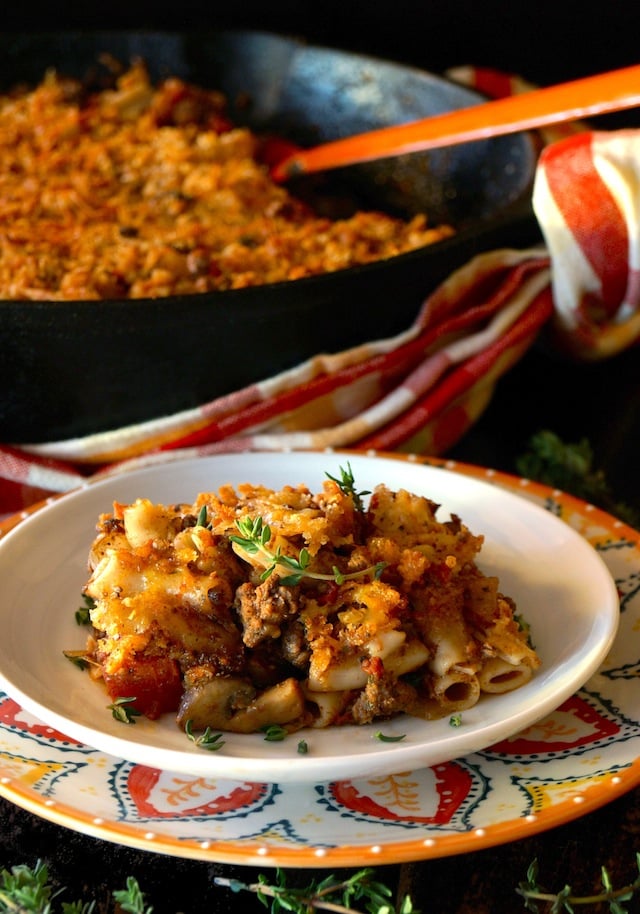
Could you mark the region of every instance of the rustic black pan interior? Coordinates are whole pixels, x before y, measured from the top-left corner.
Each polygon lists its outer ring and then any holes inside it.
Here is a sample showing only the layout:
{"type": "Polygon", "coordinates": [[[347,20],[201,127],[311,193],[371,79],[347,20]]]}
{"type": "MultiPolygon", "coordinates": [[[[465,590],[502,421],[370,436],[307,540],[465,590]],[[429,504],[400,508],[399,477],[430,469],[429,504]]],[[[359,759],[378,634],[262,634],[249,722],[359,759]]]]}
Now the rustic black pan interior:
{"type": "MultiPolygon", "coordinates": [[[[426,209],[432,222],[447,221],[457,227],[456,237],[425,249],[377,264],[310,279],[250,289],[160,300],[89,302],[0,302],[0,441],[36,442],[102,431],[193,406],[290,367],[318,351],[332,351],[403,330],[412,322],[424,297],[456,267],[480,251],[499,246],[519,246],[539,239],[529,203],[535,164],[535,145],[529,135],[518,135],[347,169],[312,184],[312,192],[333,195],[345,186],[357,194],[358,204],[407,214],[426,209]]],[[[36,84],[51,66],[69,75],[100,80],[105,74],[97,62],[105,51],[125,63],[142,56],[154,79],[174,75],[225,91],[234,119],[259,131],[274,132],[308,144],[479,102],[479,96],[428,73],[341,51],[309,46],[295,39],[257,32],[214,32],[203,34],[82,32],[68,34],[0,35],[0,89],[25,81],[36,84]]]]}

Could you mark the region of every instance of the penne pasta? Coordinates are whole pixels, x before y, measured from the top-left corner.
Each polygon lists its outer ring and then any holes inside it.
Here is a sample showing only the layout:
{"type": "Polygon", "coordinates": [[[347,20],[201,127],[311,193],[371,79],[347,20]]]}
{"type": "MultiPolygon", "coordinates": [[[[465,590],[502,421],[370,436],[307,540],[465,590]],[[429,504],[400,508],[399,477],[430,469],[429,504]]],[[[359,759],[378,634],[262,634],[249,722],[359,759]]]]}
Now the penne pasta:
{"type": "Polygon", "coordinates": [[[478,676],[473,671],[453,668],[443,675],[433,681],[433,695],[441,709],[443,714],[458,713],[475,705],[479,699],[481,688],[478,676]]]}
{"type": "Polygon", "coordinates": [[[350,691],[319,692],[311,690],[307,682],[304,692],[306,700],[313,707],[311,726],[315,728],[324,728],[336,724],[352,698],[350,691]]]}
{"type": "Polygon", "coordinates": [[[442,603],[442,594],[422,594],[415,600],[415,621],[423,641],[431,650],[431,656],[428,667],[436,678],[443,678],[456,668],[469,664],[477,653],[477,647],[472,638],[465,618],[460,597],[442,603]]]}
{"type": "Polygon", "coordinates": [[[520,687],[529,681],[533,674],[534,664],[522,662],[513,664],[501,658],[490,658],[478,674],[478,679],[481,691],[496,694],[511,691],[520,687]]]}

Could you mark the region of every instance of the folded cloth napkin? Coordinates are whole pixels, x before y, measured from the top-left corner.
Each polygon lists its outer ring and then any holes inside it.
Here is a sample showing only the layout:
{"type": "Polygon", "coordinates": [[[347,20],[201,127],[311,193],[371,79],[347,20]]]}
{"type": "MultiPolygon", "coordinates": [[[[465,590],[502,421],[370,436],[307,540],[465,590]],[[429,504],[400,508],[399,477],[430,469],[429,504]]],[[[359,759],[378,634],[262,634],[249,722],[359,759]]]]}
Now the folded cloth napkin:
{"type": "Polygon", "coordinates": [[[435,455],[444,454],[475,422],[488,402],[497,379],[516,362],[544,330],[558,347],[573,357],[595,359],[612,355],[640,339],[638,248],[640,168],[640,131],[594,132],[576,124],[542,140],[532,202],[546,244],[523,251],[504,249],[480,255],[458,270],[426,298],[413,324],[396,337],[373,341],[337,354],[321,354],[283,373],[188,411],[78,439],[27,446],[0,446],[0,514],[13,513],[51,494],[63,492],[92,479],[157,462],[222,452],[339,447],[386,450],[399,449],[435,455]]]}

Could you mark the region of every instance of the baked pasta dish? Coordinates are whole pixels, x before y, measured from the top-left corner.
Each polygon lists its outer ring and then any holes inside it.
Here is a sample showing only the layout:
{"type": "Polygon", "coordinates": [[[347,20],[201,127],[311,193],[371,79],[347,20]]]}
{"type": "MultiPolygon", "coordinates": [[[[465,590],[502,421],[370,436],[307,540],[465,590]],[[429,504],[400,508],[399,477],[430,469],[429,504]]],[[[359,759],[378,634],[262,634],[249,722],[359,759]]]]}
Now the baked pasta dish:
{"type": "Polygon", "coordinates": [[[171,77],[154,86],[142,61],[117,74],[113,88],[90,92],[79,82],[49,71],[37,87],[21,89],[0,97],[0,300],[77,300],[153,298],[240,288],[302,278],[380,260],[430,244],[452,234],[450,227],[431,227],[422,214],[405,221],[380,212],[360,211],[341,219],[324,218],[272,180],[261,158],[261,141],[252,132],[229,123],[222,94],[171,77]]]}
{"type": "Polygon", "coordinates": [[[328,476],[319,493],[300,485],[275,490],[249,483],[199,495],[193,504],[162,505],[141,498],[100,517],[89,559],[90,574],[86,587],[92,627],[84,655],[92,675],[114,701],[130,701],[139,713],[153,719],[172,712],[181,727],[249,733],[278,725],[291,732],[301,728],[370,723],[404,713],[430,720],[470,708],[484,695],[515,689],[528,681],[540,662],[516,613],[513,600],[501,593],[498,578],[485,575],[475,563],[484,538],[471,532],[457,516],[438,521],[438,505],[426,497],[378,485],[372,493],[356,493],[350,471],[342,470],[342,480],[328,476]],[[366,507],[361,496],[371,494],[366,507]]]}

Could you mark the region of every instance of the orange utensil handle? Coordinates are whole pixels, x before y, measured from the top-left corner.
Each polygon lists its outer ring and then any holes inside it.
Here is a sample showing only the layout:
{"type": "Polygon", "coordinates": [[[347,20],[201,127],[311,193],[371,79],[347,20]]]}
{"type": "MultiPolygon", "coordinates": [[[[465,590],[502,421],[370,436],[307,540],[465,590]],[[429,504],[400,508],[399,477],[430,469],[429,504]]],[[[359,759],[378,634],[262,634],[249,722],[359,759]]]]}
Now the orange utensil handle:
{"type": "Polygon", "coordinates": [[[640,64],[544,88],[520,95],[500,99],[454,111],[329,142],[288,156],[272,168],[274,180],[282,181],[299,174],[321,171],[367,161],[493,137],[552,124],[634,107],[640,104],[640,64]]]}

